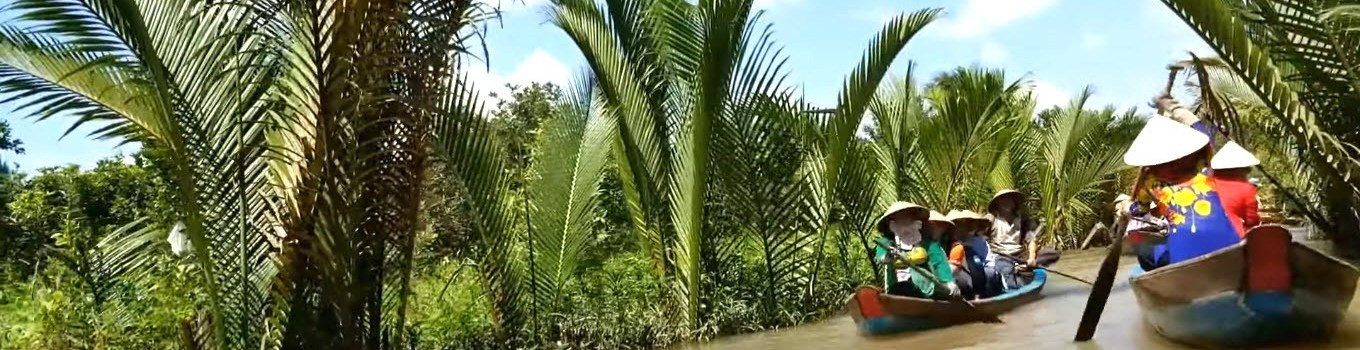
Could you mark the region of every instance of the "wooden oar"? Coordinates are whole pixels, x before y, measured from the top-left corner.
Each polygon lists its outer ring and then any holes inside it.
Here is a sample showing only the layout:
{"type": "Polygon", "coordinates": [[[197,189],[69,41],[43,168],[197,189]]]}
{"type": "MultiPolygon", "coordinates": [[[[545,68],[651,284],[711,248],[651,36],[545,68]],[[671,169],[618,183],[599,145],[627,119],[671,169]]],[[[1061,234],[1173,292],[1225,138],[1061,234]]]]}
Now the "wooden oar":
{"type": "MultiPolygon", "coordinates": [[[[963,298],[962,294],[954,294],[950,293],[950,302],[957,304],[961,303],[967,306],[974,311],[974,315],[978,315],[983,322],[992,323],[1003,323],[996,315],[981,311],[977,306],[963,298]]],[[[934,284],[936,289],[942,289],[947,290],[948,286],[942,282],[933,274],[927,270],[917,265],[909,265],[909,267],[924,276],[934,284]]]]}
{"type": "MultiPolygon", "coordinates": [[[[1083,278],[1078,277],[1072,274],[1057,270],[1047,267],[1037,267],[1043,269],[1047,272],[1049,272],[1089,285],[1093,285],[1093,283],[1083,278]]],[[[1019,259],[1011,255],[1005,254],[997,254],[1009,258],[1015,261],[1020,262],[1026,260],[1019,259]]],[[[1036,267],[1030,266],[1031,269],[1036,267]]]]}
{"type": "Polygon", "coordinates": [[[1050,272],[1067,278],[1079,282],[1089,285],[1094,285],[1094,283],[1079,277],[1075,276],[1071,274],[1049,268],[1043,268],[1046,272],[1050,272]]]}
{"type": "MultiPolygon", "coordinates": [[[[1122,247],[1121,240],[1115,238],[1112,242],[1100,267],[1096,281],[1092,285],[1092,290],[1086,305],[1074,340],[1080,342],[1088,341],[1092,338],[1109,297],[1116,276],[1119,258],[1122,247]]],[[[1132,193],[1135,198],[1139,195],[1147,176],[1147,168],[1141,168],[1132,193]]],[[[1116,223],[1116,234],[1121,233],[1122,229],[1116,223]]]]}

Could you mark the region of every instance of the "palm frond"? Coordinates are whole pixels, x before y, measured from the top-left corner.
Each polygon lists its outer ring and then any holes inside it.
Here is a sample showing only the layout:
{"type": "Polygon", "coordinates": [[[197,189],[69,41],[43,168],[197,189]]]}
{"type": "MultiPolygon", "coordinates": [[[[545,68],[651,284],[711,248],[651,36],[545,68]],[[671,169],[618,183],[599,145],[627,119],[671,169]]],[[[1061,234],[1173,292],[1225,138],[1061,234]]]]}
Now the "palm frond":
{"type": "Polygon", "coordinates": [[[1039,199],[1038,214],[1046,224],[1045,243],[1075,245],[1077,237],[1098,219],[1096,210],[1088,203],[1102,203],[1105,184],[1114,180],[1118,173],[1125,168],[1121,159],[1135,135],[1135,128],[1123,125],[1134,119],[1129,114],[1119,118],[1112,106],[1097,110],[1086,107],[1093,92],[1087,87],[1066,106],[1041,113],[1036,164],[1039,170],[1035,175],[1039,180],[1037,195],[1039,199]],[[1060,238],[1070,238],[1073,242],[1059,242],[1060,238]]]}
{"type": "Polygon", "coordinates": [[[646,84],[650,72],[664,71],[662,57],[674,60],[695,60],[691,49],[663,56],[658,53],[670,51],[641,46],[645,44],[661,45],[671,42],[693,42],[669,31],[651,34],[622,31],[627,29],[650,30],[651,25],[633,25],[634,21],[645,23],[673,24],[673,28],[685,28],[686,17],[678,1],[650,1],[647,8],[637,1],[614,1],[598,6],[594,2],[579,0],[556,0],[550,14],[555,24],[564,30],[582,52],[598,81],[603,99],[602,112],[611,114],[617,122],[619,135],[615,151],[633,228],[639,235],[642,245],[651,255],[656,273],[661,276],[668,270],[668,260],[665,253],[669,227],[662,225],[670,219],[668,202],[673,133],[669,127],[672,111],[661,107],[674,108],[674,102],[659,100],[677,92],[659,92],[664,86],[646,84]],[[605,12],[609,13],[614,22],[606,18],[605,12]]]}
{"type": "MultiPolygon", "coordinates": [[[[1299,39],[1289,26],[1282,26],[1278,32],[1265,31],[1249,32],[1247,20],[1226,3],[1174,0],[1162,0],[1165,4],[1195,30],[1237,74],[1246,80],[1257,95],[1311,154],[1317,155],[1313,158],[1328,174],[1349,183],[1352,190],[1360,189],[1352,174],[1360,164],[1352,157],[1351,150],[1321,124],[1318,113],[1312,106],[1331,103],[1324,99],[1306,98],[1303,94],[1309,86],[1291,83],[1301,66],[1308,66],[1326,58],[1310,59],[1298,55],[1304,48],[1291,54],[1288,48],[1281,49],[1282,53],[1262,49],[1268,45],[1281,45],[1301,48],[1319,43],[1311,39],[1299,39]],[[1255,35],[1274,36],[1273,40],[1260,39],[1255,35]],[[1297,46],[1291,46],[1294,40],[1306,41],[1297,46]]],[[[1263,2],[1264,9],[1257,9],[1277,20],[1281,20],[1288,15],[1297,20],[1312,20],[1314,15],[1303,13],[1297,7],[1275,2],[1263,2]]],[[[1346,47],[1334,45],[1328,51],[1346,47]]],[[[1329,71],[1335,75],[1345,71],[1329,71]]]]}
{"type": "Polygon", "coordinates": [[[518,331],[525,320],[525,315],[520,306],[521,268],[516,265],[519,259],[511,254],[509,248],[513,239],[512,228],[516,215],[510,200],[510,183],[504,173],[505,152],[494,138],[494,133],[484,113],[484,106],[477,98],[472,86],[466,81],[466,77],[450,81],[450,92],[439,106],[444,114],[437,117],[433,128],[435,151],[453,177],[461,180],[467,190],[466,209],[471,216],[472,230],[478,245],[479,271],[487,287],[493,307],[492,322],[502,332],[518,331]]]}
{"type": "Polygon", "coordinates": [[[546,124],[538,140],[537,153],[531,167],[534,177],[528,185],[532,242],[536,252],[534,271],[535,279],[534,294],[540,306],[555,313],[564,287],[575,276],[578,257],[586,249],[591,236],[591,220],[598,206],[597,194],[616,130],[613,120],[604,114],[598,114],[593,103],[595,82],[591,79],[581,78],[574,91],[569,93],[569,99],[556,108],[556,116],[546,124]]]}
{"type": "Polygon", "coordinates": [[[836,185],[841,164],[854,134],[858,129],[865,112],[879,87],[879,83],[887,73],[891,64],[914,36],[939,15],[940,9],[926,9],[908,14],[899,15],[888,22],[869,45],[857,66],[847,78],[839,94],[835,113],[828,126],[829,135],[825,151],[827,164],[825,180],[828,186],[833,189],[836,185]]]}
{"type": "Polygon", "coordinates": [[[984,185],[998,163],[1006,154],[1005,150],[1014,142],[1016,132],[1029,117],[1027,109],[1018,107],[1022,81],[1008,82],[1001,71],[974,68],[961,68],[937,77],[927,91],[932,115],[920,123],[917,143],[922,151],[921,162],[917,167],[922,171],[921,181],[934,190],[914,193],[906,199],[933,208],[980,208],[990,196],[991,189],[984,185]]]}

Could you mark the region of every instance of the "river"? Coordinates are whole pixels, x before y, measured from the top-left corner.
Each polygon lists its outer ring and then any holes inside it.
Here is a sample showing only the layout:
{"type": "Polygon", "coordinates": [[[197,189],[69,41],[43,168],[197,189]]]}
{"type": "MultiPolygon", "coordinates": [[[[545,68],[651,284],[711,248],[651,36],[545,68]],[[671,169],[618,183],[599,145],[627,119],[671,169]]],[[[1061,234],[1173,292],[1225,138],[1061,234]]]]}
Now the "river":
{"type": "MultiPolygon", "coordinates": [[[[1121,262],[1119,274],[1094,339],[1085,343],[1072,342],[1089,290],[1087,285],[1053,274],[1042,292],[1043,298],[1001,316],[1002,324],[969,324],[931,331],[880,338],[868,338],[858,335],[853,320],[843,314],[825,321],[779,330],[720,338],[707,343],[685,345],[686,349],[718,350],[723,349],[769,349],[790,350],[813,349],[1020,349],[1039,350],[1062,349],[1180,349],[1186,347],[1159,336],[1143,322],[1127,279],[1128,268],[1137,263],[1127,255],[1121,262]]],[[[1325,343],[1297,345],[1279,349],[1360,349],[1360,293],[1358,293],[1333,339],[1325,343]]],[[[1103,248],[1085,251],[1067,252],[1053,268],[1093,281],[1104,252],[1103,248]]]]}

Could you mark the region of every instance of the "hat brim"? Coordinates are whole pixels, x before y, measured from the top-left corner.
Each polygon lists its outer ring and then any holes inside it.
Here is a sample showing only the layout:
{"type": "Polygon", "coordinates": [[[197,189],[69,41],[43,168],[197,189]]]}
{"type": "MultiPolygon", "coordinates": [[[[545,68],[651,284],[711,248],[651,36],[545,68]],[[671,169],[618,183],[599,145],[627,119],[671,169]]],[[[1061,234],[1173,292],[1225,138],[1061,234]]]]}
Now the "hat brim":
{"type": "Polygon", "coordinates": [[[880,233],[887,234],[891,233],[888,227],[888,223],[892,219],[900,217],[905,217],[924,222],[928,220],[929,216],[929,210],[924,207],[918,206],[910,206],[889,212],[880,217],[877,224],[877,228],[880,233]]]}
{"type": "Polygon", "coordinates": [[[1151,166],[1163,164],[1177,160],[1201,150],[1209,144],[1209,136],[1190,126],[1163,116],[1150,117],[1144,127],[1130,145],[1123,158],[1126,164],[1133,166],[1151,166]]]}
{"type": "Polygon", "coordinates": [[[1212,168],[1218,170],[1246,168],[1259,165],[1260,161],[1248,151],[1234,141],[1230,141],[1217,151],[1210,163],[1212,168]]]}
{"type": "Polygon", "coordinates": [[[1018,206],[1024,199],[1024,194],[1016,190],[1004,190],[994,195],[992,199],[988,203],[987,209],[989,213],[995,211],[996,206],[998,202],[1002,199],[1007,198],[1014,198],[1018,206]]]}

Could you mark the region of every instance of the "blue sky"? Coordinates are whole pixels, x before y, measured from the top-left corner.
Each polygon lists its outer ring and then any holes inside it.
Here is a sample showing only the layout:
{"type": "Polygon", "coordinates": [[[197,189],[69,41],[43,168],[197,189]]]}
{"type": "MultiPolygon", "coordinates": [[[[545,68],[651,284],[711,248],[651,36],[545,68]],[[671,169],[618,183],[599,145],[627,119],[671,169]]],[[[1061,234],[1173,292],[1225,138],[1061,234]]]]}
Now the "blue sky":
{"type": "MultiPolygon", "coordinates": [[[[1187,56],[1187,50],[1203,55],[1213,54],[1196,35],[1158,0],[956,0],[934,1],[887,0],[755,0],[756,6],[766,11],[762,20],[773,25],[774,37],[788,57],[789,82],[799,85],[807,98],[819,105],[831,105],[842,81],[859,58],[868,42],[886,20],[897,14],[932,7],[944,8],[944,15],[910,43],[893,70],[903,74],[908,60],[917,62],[921,80],[957,66],[977,64],[1004,69],[1009,77],[1029,79],[1042,107],[1063,103],[1089,84],[1096,89],[1095,102],[1123,107],[1142,106],[1165,85],[1167,64],[1187,56]]],[[[487,40],[490,69],[473,73],[480,86],[498,88],[506,83],[521,84],[537,81],[565,83],[584,66],[582,57],[565,35],[548,21],[543,8],[546,0],[505,0],[502,22],[492,25],[487,40]]],[[[42,167],[73,163],[87,168],[103,157],[135,151],[135,146],[115,147],[115,142],[89,140],[81,130],[59,140],[71,120],[56,119],[35,124],[26,114],[11,111],[12,106],[0,106],[27,150],[25,155],[0,154],[3,159],[19,163],[21,171],[30,172],[42,167]]]]}

